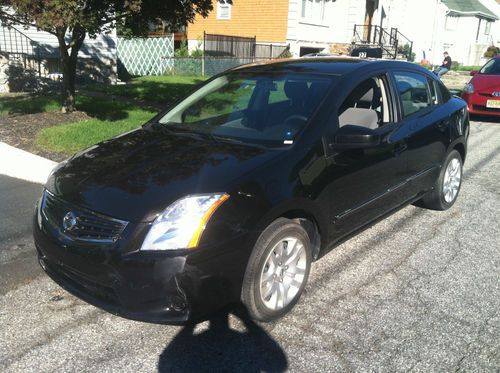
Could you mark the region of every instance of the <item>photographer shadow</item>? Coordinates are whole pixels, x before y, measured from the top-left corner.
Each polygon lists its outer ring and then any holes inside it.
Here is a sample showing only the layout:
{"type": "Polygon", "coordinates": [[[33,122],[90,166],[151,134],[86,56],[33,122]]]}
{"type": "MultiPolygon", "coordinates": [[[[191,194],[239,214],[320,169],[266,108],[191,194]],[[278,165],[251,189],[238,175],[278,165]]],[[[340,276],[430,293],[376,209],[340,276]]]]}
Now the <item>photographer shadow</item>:
{"type": "Polygon", "coordinates": [[[209,325],[208,330],[204,330],[200,333],[196,333],[195,324],[185,326],[166,347],[159,358],[158,366],[159,372],[216,372],[235,372],[284,372],[288,366],[287,357],[277,342],[263,329],[250,318],[246,309],[240,307],[232,312],[243,324],[245,330],[242,331],[231,329],[229,323],[229,314],[227,310],[216,314],[208,320],[209,325]]]}

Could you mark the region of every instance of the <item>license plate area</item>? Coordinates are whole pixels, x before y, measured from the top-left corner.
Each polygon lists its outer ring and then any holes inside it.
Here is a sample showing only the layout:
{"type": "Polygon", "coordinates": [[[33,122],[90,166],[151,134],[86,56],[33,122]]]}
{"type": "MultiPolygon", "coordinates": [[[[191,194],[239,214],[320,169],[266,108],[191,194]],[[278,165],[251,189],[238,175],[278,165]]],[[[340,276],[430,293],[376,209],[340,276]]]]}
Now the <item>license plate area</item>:
{"type": "Polygon", "coordinates": [[[487,100],[486,105],[487,108],[499,108],[500,110],[500,100],[487,100]]]}

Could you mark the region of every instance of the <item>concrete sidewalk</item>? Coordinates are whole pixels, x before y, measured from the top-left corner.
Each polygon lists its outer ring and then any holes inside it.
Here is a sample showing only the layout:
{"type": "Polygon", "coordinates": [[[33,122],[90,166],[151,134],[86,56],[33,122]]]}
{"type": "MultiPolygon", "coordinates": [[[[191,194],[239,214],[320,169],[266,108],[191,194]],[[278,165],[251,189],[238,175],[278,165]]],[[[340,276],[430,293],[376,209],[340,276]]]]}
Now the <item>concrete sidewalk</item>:
{"type": "Polygon", "coordinates": [[[15,178],[41,184],[45,184],[46,181],[51,171],[58,164],[55,162],[25,151],[0,142],[0,175],[4,175],[15,178]]]}

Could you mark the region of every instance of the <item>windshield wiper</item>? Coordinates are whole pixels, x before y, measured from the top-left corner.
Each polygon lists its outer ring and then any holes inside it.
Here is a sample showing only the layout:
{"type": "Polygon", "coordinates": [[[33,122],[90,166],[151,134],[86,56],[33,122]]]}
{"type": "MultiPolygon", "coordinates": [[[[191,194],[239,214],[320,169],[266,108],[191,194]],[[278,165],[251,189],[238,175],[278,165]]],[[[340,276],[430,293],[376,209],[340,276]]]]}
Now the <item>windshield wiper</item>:
{"type": "Polygon", "coordinates": [[[240,140],[230,137],[225,137],[223,136],[210,134],[210,136],[214,141],[219,142],[226,142],[238,144],[246,144],[246,143],[240,140]]]}

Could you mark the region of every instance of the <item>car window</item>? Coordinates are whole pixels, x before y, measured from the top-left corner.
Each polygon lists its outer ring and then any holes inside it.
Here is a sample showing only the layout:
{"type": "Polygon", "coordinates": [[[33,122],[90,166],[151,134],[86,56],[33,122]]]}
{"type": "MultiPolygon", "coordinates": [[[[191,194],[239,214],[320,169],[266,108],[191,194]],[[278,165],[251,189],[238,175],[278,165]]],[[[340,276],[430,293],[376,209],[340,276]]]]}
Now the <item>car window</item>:
{"type": "Polygon", "coordinates": [[[403,116],[406,117],[426,108],[432,105],[432,101],[426,77],[418,73],[404,72],[398,72],[394,74],[397,85],[398,92],[401,100],[403,116]]]}
{"type": "Polygon", "coordinates": [[[339,118],[339,126],[354,125],[366,127],[371,129],[375,129],[391,122],[391,113],[389,107],[388,95],[387,90],[388,86],[386,76],[375,76],[364,81],[354,88],[349,94],[340,107],[338,112],[339,118]]]}
{"type": "Polygon", "coordinates": [[[431,101],[433,105],[438,105],[440,102],[438,93],[440,88],[438,86],[436,81],[429,78],[427,78],[427,82],[428,84],[431,101]]]}
{"type": "Polygon", "coordinates": [[[442,82],[438,81],[434,81],[438,88],[441,95],[441,102],[444,103],[445,103],[451,99],[451,95],[448,89],[442,82]]]}
{"type": "Polygon", "coordinates": [[[270,73],[238,73],[232,72],[220,76],[209,82],[182,101],[158,121],[171,129],[210,135],[225,141],[235,140],[241,142],[274,147],[292,144],[294,138],[304,127],[324,97],[335,78],[318,75],[287,73],[274,74],[270,73]]]}
{"type": "Polygon", "coordinates": [[[500,59],[493,59],[489,61],[480,69],[479,74],[498,75],[500,75],[500,59]]]}

